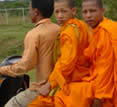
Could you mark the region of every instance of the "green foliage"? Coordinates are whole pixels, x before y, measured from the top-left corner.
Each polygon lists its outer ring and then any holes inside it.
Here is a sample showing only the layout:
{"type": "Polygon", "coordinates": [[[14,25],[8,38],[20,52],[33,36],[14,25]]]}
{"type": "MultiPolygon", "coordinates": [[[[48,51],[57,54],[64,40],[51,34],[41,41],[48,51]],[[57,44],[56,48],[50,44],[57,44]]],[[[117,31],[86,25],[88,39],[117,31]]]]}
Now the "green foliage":
{"type": "Polygon", "coordinates": [[[29,6],[29,2],[18,1],[12,2],[7,2],[9,1],[5,2],[0,2],[0,8],[4,9],[5,8],[23,8],[21,7],[26,8],[29,6]]]}
{"type": "Polygon", "coordinates": [[[117,0],[105,0],[105,10],[106,8],[105,16],[107,16],[109,18],[117,21],[117,13],[116,15],[117,9],[117,0]]]}
{"type": "Polygon", "coordinates": [[[80,20],[82,18],[81,13],[81,6],[82,0],[75,0],[77,9],[77,11],[76,18],[77,16],[80,20]]]}

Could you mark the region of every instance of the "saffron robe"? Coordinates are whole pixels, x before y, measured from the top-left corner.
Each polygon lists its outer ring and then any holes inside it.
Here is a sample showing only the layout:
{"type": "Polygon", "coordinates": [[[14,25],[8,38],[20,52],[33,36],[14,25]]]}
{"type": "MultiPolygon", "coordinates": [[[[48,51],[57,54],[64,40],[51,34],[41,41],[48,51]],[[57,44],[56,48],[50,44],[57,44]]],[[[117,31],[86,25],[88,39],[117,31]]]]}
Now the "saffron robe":
{"type": "MultiPolygon", "coordinates": [[[[70,84],[71,94],[69,95],[72,100],[73,105],[69,107],[90,107],[91,104],[95,97],[101,100],[103,105],[103,107],[112,107],[115,105],[116,107],[116,98],[113,98],[117,95],[113,95],[116,93],[116,88],[115,90],[116,84],[116,77],[115,73],[116,73],[115,69],[116,69],[115,65],[116,61],[114,44],[113,43],[117,40],[115,35],[117,34],[117,23],[112,21],[105,18],[104,18],[102,22],[94,29],[92,29],[93,36],[89,46],[84,52],[85,56],[87,56],[90,60],[92,64],[91,63],[90,72],[90,76],[82,78],[82,82],[79,82],[70,84]]],[[[62,101],[64,101],[63,99],[62,101]]]]}

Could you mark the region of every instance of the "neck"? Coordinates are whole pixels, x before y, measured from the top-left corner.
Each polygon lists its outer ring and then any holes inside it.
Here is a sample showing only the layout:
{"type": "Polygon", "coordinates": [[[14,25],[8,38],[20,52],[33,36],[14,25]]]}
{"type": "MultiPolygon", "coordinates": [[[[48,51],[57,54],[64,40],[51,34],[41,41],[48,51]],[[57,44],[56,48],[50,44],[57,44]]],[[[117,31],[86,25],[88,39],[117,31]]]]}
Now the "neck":
{"type": "Polygon", "coordinates": [[[45,18],[42,17],[37,17],[36,21],[35,19],[35,24],[41,20],[45,18]]]}
{"type": "Polygon", "coordinates": [[[96,24],[93,28],[92,26],[93,29],[97,27],[103,20],[103,16],[101,19],[97,24],[97,26],[96,24]]]}

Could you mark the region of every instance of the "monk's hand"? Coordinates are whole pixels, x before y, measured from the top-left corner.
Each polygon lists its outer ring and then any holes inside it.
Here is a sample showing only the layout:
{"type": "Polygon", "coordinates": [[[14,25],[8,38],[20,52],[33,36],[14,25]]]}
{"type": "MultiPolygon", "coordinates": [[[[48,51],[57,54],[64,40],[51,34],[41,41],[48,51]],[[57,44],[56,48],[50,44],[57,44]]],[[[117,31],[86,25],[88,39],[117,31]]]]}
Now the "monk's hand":
{"type": "Polygon", "coordinates": [[[44,81],[37,83],[39,82],[32,82],[30,85],[29,90],[33,91],[37,91],[37,93],[40,89],[41,85],[44,85],[47,81],[45,79],[44,81]]]}
{"type": "Polygon", "coordinates": [[[51,89],[51,87],[50,83],[46,81],[43,81],[39,83],[35,82],[32,82],[30,85],[29,90],[34,91],[35,91],[39,94],[43,96],[48,96],[49,93],[51,89]]]}
{"type": "Polygon", "coordinates": [[[51,90],[51,86],[49,82],[46,82],[43,86],[42,84],[39,90],[40,95],[44,96],[48,96],[51,90]]]}
{"type": "Polygon", "coordinates": [[[100,99],[99,101],[99,99],[95,98],[92,103],[91,107],[102,107],[102,103],[100,99]]]}

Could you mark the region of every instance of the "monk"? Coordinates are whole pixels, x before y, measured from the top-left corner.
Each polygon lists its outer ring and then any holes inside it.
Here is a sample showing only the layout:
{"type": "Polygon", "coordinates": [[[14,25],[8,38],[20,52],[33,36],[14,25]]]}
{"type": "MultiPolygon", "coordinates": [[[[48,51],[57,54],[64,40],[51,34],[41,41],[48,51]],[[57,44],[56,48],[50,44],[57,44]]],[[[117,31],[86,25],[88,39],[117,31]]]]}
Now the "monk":
{"type": "Polygon", "coordinates": [[[24,50],[22,58],[18,63],[9,66],[1,67],[0,68],[0,75],[6,75],[14,77],[16,76],[23,75],[32,69],[36,68],[36,80],[37,82],[41,82],[47,80],[50,74],[53,69],[53,51],[54,43],[59,33],[60,29],[58,25],[51,22],[50,18],[53,13],[54,9],[54,0],[31,0],[30,11],[30,18],[33,24],[34,22],[35,26],[32,30],[28,32],[24,41],[24,50]]]}
{"type": "Polygon", "coordinates": [[[116,103],[117,105],[117,98],[115,98],[116,100],[114,103],[113,101],[115,91],[116,93],[115,87],[116,85],[113,84],[117,83],[116,70],[117,72],[116,63],[116,53],[117,55],[116,47],[117,35],[116,37],[117,31],[117,22],[115,22],[104,17],[104,10],[102,2],[102,0],[83,0],[82,7],[82,15],[85,21],[91,28],[91,30],[93,34],[91,42],[89,46],[85,51],[85,56],[89,57],[92,62],[92,66],[90,72],[90,77],[88,78],[84,78],[84,81],[90,82],[91,83],[92,81],[93,91],[93,102],[92,106],[95,107],[102,107],[100,106],[106,107],[110,107],[117,106],[116,103]]]}

